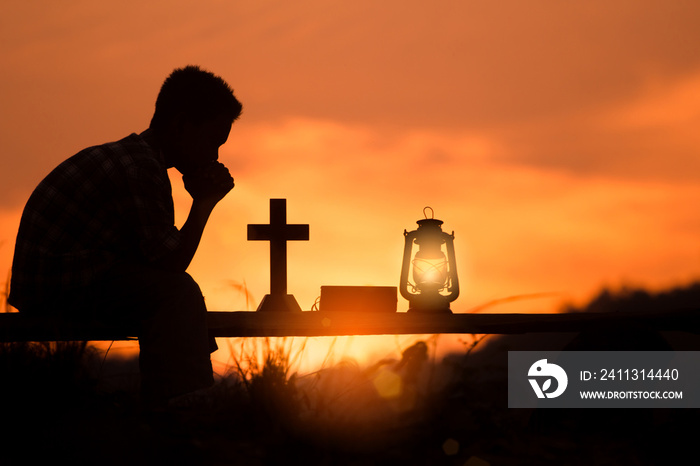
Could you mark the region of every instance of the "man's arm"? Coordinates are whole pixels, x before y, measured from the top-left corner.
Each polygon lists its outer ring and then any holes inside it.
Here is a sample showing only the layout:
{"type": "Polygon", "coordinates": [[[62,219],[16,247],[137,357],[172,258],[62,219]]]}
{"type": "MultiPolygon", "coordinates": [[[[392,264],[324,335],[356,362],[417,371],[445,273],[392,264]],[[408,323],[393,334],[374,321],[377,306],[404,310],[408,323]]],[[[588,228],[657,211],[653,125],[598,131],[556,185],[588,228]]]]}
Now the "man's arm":
{"type": "Polygon", "coordinates": [[[216,205],[234,186],[234,182],[227,168],[219,162],[214,162],[190,176],[183,176],[185,187],[192,197],[193,202],[186,220],[180,231],[181,239],[179,247],[155,263],[157,267],[177,272],[184,272],[190,264],[199,245],[205,227],[212,211],[216,205]]]}

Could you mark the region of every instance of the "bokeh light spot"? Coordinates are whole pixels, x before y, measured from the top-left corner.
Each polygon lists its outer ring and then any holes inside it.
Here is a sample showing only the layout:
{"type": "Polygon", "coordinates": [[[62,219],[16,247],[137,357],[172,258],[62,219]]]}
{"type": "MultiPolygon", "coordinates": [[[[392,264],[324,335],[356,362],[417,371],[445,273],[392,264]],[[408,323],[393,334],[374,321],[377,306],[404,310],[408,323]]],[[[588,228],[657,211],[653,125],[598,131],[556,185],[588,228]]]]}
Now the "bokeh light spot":
{"type": "Polygon", "coordinates": [[[490,466],[490,463],[478,457],[475,456],[471,456],[464,465],[465,466],[490,466]]]}
{"type": "Polygon", "coordinates": [[[443,443],[442,448],[445,454],[449,456],[451,456],[456,455],[459,451],[459,442],[451,438],[449,438],[443,443]]]}
{"type": "Polygon", "coordinates": [[[402,382],[401,377],[390,369],[383,368],[373,377],[373,384],[377,392],[382,398],[389,399],[398,398],[402,393],[402,382]]]}

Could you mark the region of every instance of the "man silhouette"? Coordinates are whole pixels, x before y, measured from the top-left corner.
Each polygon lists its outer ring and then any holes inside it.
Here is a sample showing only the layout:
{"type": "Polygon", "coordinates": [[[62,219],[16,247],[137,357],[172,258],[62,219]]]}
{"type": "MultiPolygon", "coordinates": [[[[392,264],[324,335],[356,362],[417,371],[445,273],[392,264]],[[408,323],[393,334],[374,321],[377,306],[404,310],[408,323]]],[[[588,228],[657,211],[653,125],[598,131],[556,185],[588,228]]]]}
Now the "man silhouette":
{"type": "Polygon", "coordinates": [[[226,142],[233,122],[240,116],[242,106],[224,79],[195,66],[173,70],[164,82],[157,97],[154,114],[148,129],[115,142],[87,148],[60,164],[36,188],[26,204],[19,227],[14,255],[9,303],[27,315],[48,315],[81,321],[136,325],[139,337],[142,396],[148,405],[163,405],[171,398],[210,386],[213,382],[210,354],[217,347],[208,336],[204,298],[196,282],[185,272],[196,251],[209,216],[215,206],[235,185],[227,168],[217,160],[219,147],[226,142]],[[173,202],[167,168],[175,167],[182,175],[185,188],[193,199],[189,214],[181,229],[175,228],[173,202]]]}

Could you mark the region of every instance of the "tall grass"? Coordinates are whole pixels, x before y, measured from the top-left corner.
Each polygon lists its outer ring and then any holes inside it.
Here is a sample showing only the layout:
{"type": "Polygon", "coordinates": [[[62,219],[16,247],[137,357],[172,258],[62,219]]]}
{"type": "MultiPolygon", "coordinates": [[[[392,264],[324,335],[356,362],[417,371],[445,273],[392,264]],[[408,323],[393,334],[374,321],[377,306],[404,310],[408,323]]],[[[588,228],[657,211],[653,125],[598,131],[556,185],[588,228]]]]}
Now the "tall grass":
{"type": "MultiPolygon", "coordinates": [[[[299,366],[307,350],[307,339],[297,342],[290,338],[251,338],[237,341],[231,351],[233,358],[230,372],[223,377],[214,392],[213,410],[220,416],[245,419],[245,430],[256,434],[256,439],[266,445],[276,445],[286,455],[297,446],[313,447],[314,455],[321,455],[328,464],[336,464],[330,457],[350,455],[383,454],[389,438],[394,443],[406,437],[419,419],[425,419],[431,399],[439,390],[430,388],[428,366],[430,362],[429,349],[432,343],[420,341],[402,351],[401,357],[382,359],[366,368],[349,359],[336,360],[334,344],[330,345],[324,361],[321,366],[307,373],[299,373],[299,366]]],[[[234,428],[234,435],[240,435],[240,431],[234,428]]]]}
{"type": "Polygon", "coordinates": [[[91,361],[97,356],[87,342],[2,342],[0,346],[0,371],[2,383],[0,383],[0,401],[10,412],[16,407],[25,403],[34,405],[45,402],[50,403],[59,400],[63,403],[76,400],[96,388],[96,380],[90,370],[91,361]]]}

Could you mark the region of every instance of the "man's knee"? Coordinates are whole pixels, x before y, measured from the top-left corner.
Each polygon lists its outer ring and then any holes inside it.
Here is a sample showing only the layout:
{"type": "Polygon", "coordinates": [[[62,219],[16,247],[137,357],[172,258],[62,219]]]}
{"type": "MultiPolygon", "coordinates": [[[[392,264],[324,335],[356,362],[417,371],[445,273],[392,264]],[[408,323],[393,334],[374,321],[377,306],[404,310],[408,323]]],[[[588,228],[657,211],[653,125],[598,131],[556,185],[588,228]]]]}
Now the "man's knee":
{"type": "Polygon", "coordinates": [[[175,272],[147,267],[134,267],[127,273],[122,273],[109,283],[115,297],[115,301],[131,304],[138,315],[146,310],[145,315],[149,315],[158,308],[175,309],[181,308],[194,309],[199,311],[206,310],[204,306],[204,299],[200,287],[192,277],[185,272],[175,272]]]}
{"type": "Polygon", "coordinates": [[[176,273],[172,274],[171,290],[184,297],[193,297],[202,298],[202,293],[200,288],[196,281],[186,272],[176,273]]]}
{"type": "Polygon", "coordinates": [[[174,306],[179,307],[195,308],[199,307],[204,308],[204,299],[200,288],[196,281],[187,273],[184,272],[180,273],[166,273],[159,282],[157,289],[158,299],[161,301],[167,302],[174,306]]]}

